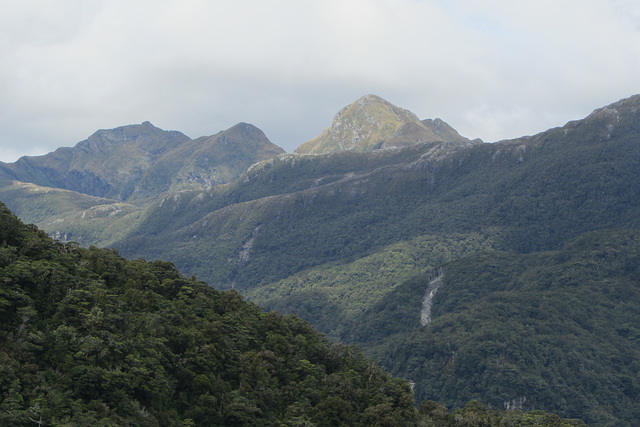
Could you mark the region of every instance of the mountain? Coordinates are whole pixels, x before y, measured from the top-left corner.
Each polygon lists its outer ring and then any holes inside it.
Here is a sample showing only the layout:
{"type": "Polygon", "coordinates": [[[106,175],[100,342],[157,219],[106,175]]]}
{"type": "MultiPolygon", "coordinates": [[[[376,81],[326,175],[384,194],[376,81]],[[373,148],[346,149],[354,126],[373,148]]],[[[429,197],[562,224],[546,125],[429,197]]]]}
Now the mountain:
{"type": "Polygon", "coordinates": [[[63,189],[39,186],[34,184],[17,181],[8,181],[0,184],[0,200],[11,206],[16,212],[20,212],[21,219],[26,222],[36,224],[40,227],[47,230],[52,237],[67,242],[71,241],[103,247],[109,246],[126,237],[128,231],[137,225],[144,208],[132,204],[111,199],[101,198],[63,189]]]}
{"type": "MultiPolygon", "coordinates": [[[[423,396],[435,393],[424,380],[436,362],[427,370],[421,362],[403,363],[405,350],[418,346],[412,335],[396,346],[404,351],[384,353],[384,337],[367,339],[353,334],[366,321],[363,312],[374,318],[381,311],[375,308],[405,282],[448,263],[491,250],[520,254],[557,250],[587,232],[606,229],[640,229],[640,145],[640,97],[635,96],[595,111],[588,117],[533,136],[491,144],[472,142],[436,142],[411,145],[401,149],[366,152],[339,151],[323,155],[287,155],[258,164],[230,186],[164,198],[151,207],[154,213],[146,216],[137,231],[115,245],[129,257],[167,258],[175,261],[182,271],[194,273],[220,288],[235,288],[264,307],[300,314],[334,339],[361,345],[397,374],[416,381],[416,394],[423,396]],[[162,223],[173,227],[158,232],[162,223]]],[[[629,420],[631,412],[611,409],[596,396],[598,392],[583,383],[573,393],[576,397],[557,411],[567,417],[583,411],[596,426],[609,419],[629,420]]],[[[492,400],[477,389],[465,389],[465,384],[473,384],[473,363],[465,363],[469,370],[451,385],[449,405],[480,396],[495,406],[523,397],[506,389],[492,400]]],[[[552,402],[556,388],[537,383],[541,390],[549,390],[546,396],[528,397],[521,407],[529,409],[552,402]]],[[[422,302],[428,281],[422,281],[418,290],[402,299],[406,305],[422,302]]],[[[544,374],[567,383],[572,372],[562,369],[544,374]]],[[[632,381],[628,371],[620,374],[620,384],[632,381]]],[[[595,359],[590,366],[602,370],[603,359],[595,359]]],[[[566,351],[580,351],[576,340],[566,351]]],[[[419,310],[411,309],[415,320],[419,322],[419,310]]],[[[432,304],[437,308],[439,293],[432,304]]]]}
{"type": "Polygon", "coordinates": [[[639,360],[640,354],[640,280],[638,259],[640,255],[640,230],[602,230],[581,235],[558,250],[523,254],[499,252],[485,252],[451,262],[427,274],[407,280],[366,311],[351,329],[345,341],[358,344],[390,371],[415,381],[416,399],[435,396],[446,406],[462,406],[472,397],[495,407],[515,409],[525,407],[541,408],[570,417],[579,417],[590,425],[635,425],[640,417],[637,401],[640,396],[639,360]]]}
{"type": "MultiPolygon", "coordinates": [[[[344,265],[374,254],[393,250],[394,244],[421,245],[420,241],[455,242],[475,236],[472,244],[463,246],[466,251],[473,251],[489,244],[494,248],[524,252],[553,249],[587,231],[608,227],[638,227],[639,210],[637,186],[640,154],[636,136],[640,125],[635,109],[640,98],[635,97],[608,108],[618,111],[617,116],[597,112],[585,119],[529,137],[492,144],[468,142],[440,142],[417,144],[398,150],[379,150],[371,153],[346,151],[314,156],[289,155],[272,159],[251,169],[239,180],[227,186],[204,192],[186,192],[161,199],[151,206],[136,232],[117,245],[128,256],[160,257],[168,242],[181,242],[181,247],[165,257],[176,261],[183,271],[193,272],[219,286],[246,290],[278,281],[316,267],[333,263],[344,265]],[[211,255],[204,264],[199,258],[202,251],[211,255]]],[[[417,256],[423,269],[432,268],[444,260],[427,261],[423,252],[417,256]]],[[[448,248],[437,253],[463,254],[445,244],[448,248]]]]}
{"type": "Polygon", "coordinates": [[[249,167],[259,161],[285,153],[282,149],[270,142],[261,130],[249,124],[240,123],[215,135],[192,140],[178,132],[161,130],[146,122],[141,125],[129,125],[110,130],[101,130],[72,148],[61,148],[47,155],[35,157],[24,157],[12,164],[0,164],[0,198],[26,221],[36,224],[63,241],[75,241],[86,245],[109,246],[122,239],[138,224],[145,207],[164,193],[198,189],[206,189],[235,180],[249,167]]]}
{"type": "Polygon", "coordinates": [[[333,345],[301,319],[272,312],[266,314],[233,291],[220,292],[195,279],[182,278],[170,262],[127,261],[113,251],[55,242],[33,226],[25,226],[0,203],[0,421],[4,425],[133,425],[156,426],[217,425],[338,425],[369,426],[466,425],[473,420],[482,420],[485,425],[521,424],[526,420],[545,426],[581,426],[578,420],[563,420],[553,414],[495,411],[474,401],[452,414],[436,402],[425,402],[417,413],[408,382],[391,377],[354,348],[333,345]]]}
{"type": "MultiPolygon", "coordinates": [[[[511,323],[495,324],[468,304],[441,306],[455,276],[467,263],[475,268],[460,277],[462,287],[478,275],[487,279],[477,283],[477,291],[501,281],[510,261],[498,262],[511,256],[519,263],[530,255],[548,254],[529,263],[553,269],[574,252],[561,252],[560,258],[548,256],[574,242],[585,245],[594,232],[633,233],[640,230],[640,96],[633,96],[592,112],[587,118],[531,136],[489,144],[462,138],[450,140],[448,128],[437,121],[425,122],[444,136],[429,142],[414,142],[391,149],[331,149],[326,154],[283,154],[254,164],[229,184],[162,194],[120,214],[89,215],[103,204],[105,214],[117,200],[75,198],[73,215],[54,205],[58,221],[45,231],[62,235],[71,229],[97,230],[92,238],[102,239],[128,258],[165,259],[174,262],[182,273],[202,278],[217,289],[235,289],[266,308],[299,315],[335,340],[359,344],[394,372],[415,382],[415,395],[437,399],[442,392],[447,404],[458,406],[475,397],[495,407],[535,409],[557,408],[559,415],[572,416],[583,411],[595,425],[629,421],[634,413],[622,403],[614,404],[597,396],[604,383],[594,376],[586,382],[575,381],[575,372],[551,359],[535,365],[544,381],[532,375],[515,355],[509,352],[508,366],[514,374],[501,383],[489,382],[490,369],[481,370],[482,355],[500,356],[485,350],[478,336],[465,341],[465,320],[452,336],[459,352],[475,356],[452,362],[453,372],[436,363],[448,360],[427,351],[430,344],[441,346],[435,335],[414,331],[421,316],[436,325],[443,319],[473,319],[509,338],[511,323]],[[427,315],[420,309],[434,272],[445,270],[442,287],[429,302],[432,311],[427,315]],[[395,308],[406,328],[397,323],[375,324],[375,317],[385,318],[395,308]],[[557,383],[567,384],[567,399],[562,401],[557,383]],[[537,387],[533,393],[519,393],[527,387],[537,387]],[[506,254],[495,261],[490,254],[506,254]],[[438,369],[445,375],[439,377],[431,370],[438,369]],[[393,341],[393,349],[384,346],[393,341]]],[[[615,374],[612,396],[636,396],[635,373],[599,356],[584,361],[590,370],[615,374]]],[[[579,331],[562,348],[569,354],[585,351],[581,340],[603,344],[592,351],[607,353],[616,342],[601,339],[603,332],[612,333],[608,326],[600,331],[579,331]]],[[[14,183],[0,197],[11,196],[13,204],[29,209],[19,196],[28,187],[14,183]]],[[[564,311],[570,313],[573,288],[553,290],[564,311]]],[[[566,268],[574,268],[576,276],[591,272],[580,256],[566,268]]],[[[517,305],[523,289],[513,286],[514,298],[508,304],[527,314],[526,305],[517,305]]],[[[553,316],[541,319],[554,327],[577,319],[553,316]]],[[[533,277],[530,272],[521,277],[510,272],[513,281],[525,282],[533,277]]],[[[628,333],[623,348],[634,349],[634,334],[628,333]]],[[[612,314],[592,301],[600,319],[612,314]]],[[[633,253],[633,246],[616,243],[622,253],[633,253]]],[[[496,297],[477,302],[488,310],[496,297]]],[[[29,187],[30,191],[51,194],[52,189],[29,187]]],[[[538,335],[529,332],[523,352],[538,335]]],[[[602,298],[602,303],[611,306],[618,302],[602,298]]],[[[535,322],[519,316],[516,323],[535,322]]],[[[550,342],[560,343],[561,337],[549,337],[550,342]]],[[[388,119],[391,127],[400,120],[388,119]]]]}
{"type": "Polygon", "coordinates": [[[0,180],[12,180],[74,191],[93,196],[117,200],[143,202],[169,190],[177,191],[188,188],[205,188],[234,180],[252,164],[285,152],[270,142],[260,130],[249,124],[241,123],[216,135],[192,140],[180,132],[162,130],[147,122],[138,125],[130,125],[108,130],[100,130],[72,148],[62,148],[43,156],[23,157],[13,164],[0,163],[0,180]]]}
{"type": "Polygon", "coordinates": [[[375,95],[366,95],[340,110],[336,115],[331,126],[315,138],[303,144],[294,151],[299,154],[321,154],[344,150],[368,151],[381,148],[401,147],[418,143],[441,141],[467,141],[452,128],[440,119],[420,121],[417,116],[409,111],[397,107],[375,95]]]}
{"type": "Polygon", "coordinates": [[[44,156],[23,157],[13,164],[0,164],[0,178],[32,183],[43,186],[61,188],[99,197],[105,197],[125,200],[131,196],[137,182],[146,170],[160,157],[177,146],[190,139],[180,132],[160,130],[147,121],[139,125],[131,125],[109,130],[100,130],[72,148],[61,148],[44,156]]]}
{"type": "Polygon", "coordinates": [[[389,425],[412,425],[418,417],[407,382],[390,377],[353,349],[330,344],[301,319],[262,311],[233,292],[218,292],[203,283],[181,277],[169,262],[127,261],[108,249],[87,249],[51,241],[44,233],[20,223],[4,206],[0,204],[0,274],[3,278],[0,290],[0,419],[3,425],[156,425],[375,425],[382,418],[389,425]]]}
{"type": "Polygon", "coordinates": [[[214,186],[231,182],[236,179],[253,164],[285,153],[283,149],[270,142],[261,130],[252,125],[245,123],[240,123],[227,130],[212,136],[202,137],[182,143],[179,147],[160,157],[138,182],[136,190],[137,196],[145,198],[156,196],[168,191],[173,192],[191,189],[208,189],[214,186]]]}

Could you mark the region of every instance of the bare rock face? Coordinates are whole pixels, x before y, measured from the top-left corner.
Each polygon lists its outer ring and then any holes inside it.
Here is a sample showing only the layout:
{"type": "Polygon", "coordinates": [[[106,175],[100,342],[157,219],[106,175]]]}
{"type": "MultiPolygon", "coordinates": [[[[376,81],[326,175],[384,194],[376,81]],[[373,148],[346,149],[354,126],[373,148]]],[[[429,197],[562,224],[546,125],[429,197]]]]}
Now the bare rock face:
{"type": "Polygon", "coordinates": [[[420,121],[418,117],[410,111],[397,107],[381,98],[375,95],[366,95],[340,110],[336,115],[331,126],[315,138],[302,144],[295,152],[299,154],[321,154],[346,150],[364,151],[405,146],[418,143],[441,141],[468,140],[459,135],[456,131],[440,119],[420,121]]]}

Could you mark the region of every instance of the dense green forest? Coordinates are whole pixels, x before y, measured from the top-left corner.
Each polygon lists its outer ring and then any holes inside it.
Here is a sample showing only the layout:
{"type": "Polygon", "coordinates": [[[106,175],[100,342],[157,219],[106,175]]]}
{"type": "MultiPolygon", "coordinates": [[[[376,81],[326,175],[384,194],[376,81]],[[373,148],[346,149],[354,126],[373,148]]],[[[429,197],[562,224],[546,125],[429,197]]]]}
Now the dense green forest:
{"type": "Polygon", "coordinates": [[[0,323],[0,424],[6,425],[225,425],[404,425],[417,421],[409,385],[384,373],[374,362],[365,359],[355,348],[331,345],[307,323],[295,317],[263,312],[256,306],[243,300],[235,291],[219,292],[201,282],[181,277],[171,263],[123,260],[115,251],[57,243],[33,227],[23,225],[2,205],[0,209],[0,323]]]}
{"type": "Polygon", "coordinates": [[[414,380],[417,399],[437,397],[443,404],[460,407],[473,398],[496,407],[523,407],[538,408],[582,419],[593,425],[632,425],[640,419],[640,260],[640,231],[602,231],[585,234],[556,251],[525,254],[486,252],[445,264],[442,269],[443,281],[434,298],[431,322],[425,326],[420,324],[421,299],[415,296],[425,294],[431,276],[423,275],[406,281],[364,314],[344,339],[359,344],[391,372],[414,380]]]}
{"type": "Polygon", "coordinates": [[[315,426],[428,426],[505,425],[579,426],[583,423],[543,412],[495,411],[474,401],[453,412],[433,401],[426,401],[416,410],[408,382],[391,377],[354,347],[331,344],[304,321],[292,315],[283,316],[274,312],[265,313],[233,291],[218,292],[202,282],[180,276],[172,264],[160,261],[126,260],[110,249],[87,248],[55,242],[33,226],[23,224],[0,203],[0,424],[14,426],[42,425],[157,426],[224,425],[315,426]]]}

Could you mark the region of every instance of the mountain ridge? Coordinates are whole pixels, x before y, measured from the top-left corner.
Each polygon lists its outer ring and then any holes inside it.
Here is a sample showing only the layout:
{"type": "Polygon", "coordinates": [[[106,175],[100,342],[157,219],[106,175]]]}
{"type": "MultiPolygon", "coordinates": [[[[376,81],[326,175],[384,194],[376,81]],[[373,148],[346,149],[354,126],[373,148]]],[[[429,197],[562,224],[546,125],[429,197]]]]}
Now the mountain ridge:
{"type": "MultiPolygon", "coordinates": [[[[413,302],[421,303],[426,286],[419,280],[424,274],[443,265],[474,265],[468,277],[479,275],[488,279],[475,291],[481,292],[501,277],[500,270],[492,268],[513,255],[520,261],[532,254],[555,250],[587,233],[607,229],[640,230],[640,97],[636,95],[599,109],[582,119],[529,136],[487,144],[474,140],[415,142],[391,149],[333,150],[323,154],[282,154],[257,163],[228,184],[165,193],[124,220],[115,215],[91,219],[86,207],[74,213],[77,219],[83,213],[96,224],[107,221],[122,232],[112,245],[129,258],[170,259],[184,274],[194,274],[220,289],[234,288],[270,308],[301,315],[333,338],[363,345],[381,360],[385,354],[381,344],[385,337],[367,343],[351,334],[370,311],[399,316],[413,302]],[[395,292],[405,292],[402,300],[393,298],[395,292]],[[388,299],[394,300],[389,306],[379,306],[388,299]],[[507,255],[491,258],[495,251],[507,255]]],[[[477,363],[465,359],[451,364],[461,376],[458,385],[445,389],[450,403],[468,392],[477,363]]],[[[408,351],[391,353],[385,363],[407,376],[427,375],[414,353],[409,361],[402,358],[408,351]]],[[[510,394],[503,390],[499,398],[485,397],[485,402],[527,408],[534,402],[517,400],[527,394],[510,394]]],[[[445,283],[433,298],[432,325],[439,325],[439,306],[448,293],[447,283],[454,275],[445,270],[445,283]]],[[[589,415],[594,421],[618,418],[609,408],[595,405],[589,415]]],[[[411,333],[395,347],[409,349],[421,345],[411,333]]],[[[441,351],[430,365],[444,367],[451,360],[441,351]]],[[[576,385],[587,400],[600,401],[581,385],[576,385]]],[[[430,385],[417,381],[415,391],[423,396],[430,385]]],[[[630,382],[629,393],[635,393],[635,382],[625,373],[620,382],[630,382]]],[[[445,134],[448,129],[435,120],[431,124],[445,134]]],[[[537,402],[549,402],[549,395],[537,395],[537,402]]],[[[588,271],[579,262],[575,271],[588,271]]],[[[0,200],[10,193],[0,190],[0,200]]],[[[467,308],[459,316],[471,315],[467,308]]],[[[102,201],[106,210],[111,202],[102,201]]],[[[14,199],[21,194],[16,187],[14,199]]],[[[419,325],[418,310],[414,320],[419,325]]]]}
{"type": "Polygon", "coordinates": [[[204,188],[234,180],[252,164],[285,152],[270,142],[260,130],[247,123],[241,123],[215,135],[194,140],[177,131],[165,131],[146,121],[141,124],[99,130],[73,147],[64,147],[46,155],[30,157],[26,156],[11,164],[0,163],[0,180],[15,180],[50,187],[62,188],[90,195],[144,204],[146,199],[170,190],[176,191],[188,188],[204,188]]]}
{"type": "Polygon", "coordinates": [[[301,154],[323,154],[335,151],[348,150],[368,151],[383,148],[400,147],[422,142],[451,141],[462,141],[467,139],[462,137],[451,127],[440,119],[420,121],[414,113],[398,107],[375,95],[365,95],[342,109],[336,114],[330,127],[326,129],[313,139],[301,144],[294,152],[301,154]]]}

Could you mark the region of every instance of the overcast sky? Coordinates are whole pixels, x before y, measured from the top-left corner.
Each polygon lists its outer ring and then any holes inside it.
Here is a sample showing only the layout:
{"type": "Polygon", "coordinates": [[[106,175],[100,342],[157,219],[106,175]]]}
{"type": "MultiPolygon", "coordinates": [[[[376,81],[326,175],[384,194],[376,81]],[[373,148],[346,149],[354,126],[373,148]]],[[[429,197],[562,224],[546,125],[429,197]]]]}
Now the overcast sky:
{"type": "Polygon", "coordinates": [[[466,136],[491,141],[533,134],[585,116],[595,109],[640,92],[640,2],[636,0],[265,0],[32,0],[26,1],[0,0],[0,161],[15,161],[19,156],[44,154],[60,146],[72,146],[99,129],[149,121],[160,128],[181,131],[192,138],[216,133],[244,121],[263,129],[269,139],[289,152],[330,125],[335,113],[361,96],[372,92],[424,119],[440,117],[466,136]]]}

